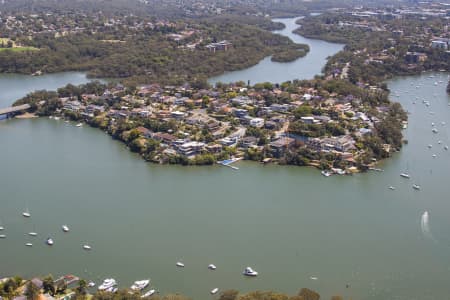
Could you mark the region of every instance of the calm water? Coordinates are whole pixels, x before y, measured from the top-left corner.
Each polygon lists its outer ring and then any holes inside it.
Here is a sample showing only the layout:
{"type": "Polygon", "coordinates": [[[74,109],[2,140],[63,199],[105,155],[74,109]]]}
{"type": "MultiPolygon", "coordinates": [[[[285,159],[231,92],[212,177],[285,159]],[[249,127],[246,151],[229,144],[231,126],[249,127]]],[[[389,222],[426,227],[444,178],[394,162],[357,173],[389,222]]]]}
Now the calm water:
{"type": "Polygon", "coordinates": [[[0,276],[74,273],[96,280],[111,276],[117,278],[123,287],[135,280],[150,277],[154,286],[164,292],[180,292],[198,299],[207,299],[212,288],[235,288],[240,290],[271,289],[294,294],[302,286],[318,290],[326,299],[334,293],[357,299],[448,299],[448,281],[450,277],[450,210],[449,193],[450,151],[443,150],[443,144],[449,144],[450,108],[444,84],[433,85],[439,79],[445,80],[446,75],[441,73],[430,79],[427,75],[392,80],[389,84],[397,98],[411,113],[406,138],[410,141],[403,151],[383,164],[384,172],[362,174],[350,177],[322,177],[316,169],[260,165],[256,163],[239,163],[240,171],[222,167],[176,167],[147,164],[99,130],[47,119],[0,121],[1,156],[0,191],[0,216],[8,238],[0,241],[0,276]],[[240,273],[247,264],[262,274],[257,278],[244,278],[240,273]],[[48,235],[54,238],[56,244],[51,248],[43,244],[48,235]],[[421,216],[427,210],[430,216],[429,224],[421,224],[421,216]],[[30,219],[23,218],[20,213],[28,207],[32,215],[30,219]],[[60,229],[62,224],[68,224],[72,232],[65,234],[60,229]],[[406,170],[412,175],[410,180],[401,178],[399,174],[406,170]],[[85,242],[94,248],[89,253],[80,249],[85,242]],[[176,269],[175,264],[179,259],[187,265],[184,269],[176,269]],[[207,271],[209,262],[218,265],[217,271],[207,271]],[[412,183],[420,184],[422,188],[419,192],[412,189],[412,183]],[[423,97],[432,103],[428,109],[421,101],[423,97]],[[436,122],[437,134],[431,132],[431,122],[436,122]],[[25,234],[34,230],[40,234],[34,238],[25,234]],[[33,248],[26,248],[25,242],[34,242],[33,248]],[[389,185],[396,186],[395,192],[388,189],[389,185]],[[417,104],[411,104],[417,95],[417,104]]]}
{"type": "Polygon", "coordinates": [[[310,46],[310,52],[304,57],[289,63],[282,63],[272,62],[270,57],[266,57],[256,65],[247,69],[238,71],[228,72],[210,79],[209,82],[212,84],[219,82],[227,83],[239,81],[245,81],[250,80],[252,85],[259,82],[268,82],[279,83],[295,79],[311,79],[316,75],[322,73],[322,67],[325,65],[327,57],[332,56],[341,50],[345,46],[341,44],[331,43],[319,40],[305,38],[291,32],[299,27],[295,22],[295,18],[288,19],[274,19],[275,22],[281,22],[286,25],[285,29],[274,32],[288,37],[296,43],[307,44],[310,46]]]}
{"type": "Polygon", "coordinates": [[[84,73],[76,72],[64,72],[66,73],[51,74],[47,74],[40,76],[34,76],[14,74],[0,74],[0,108],[2,108],[11,105],[16,100],[28,94],[29,93],[40,89],[55,90],[60,87],[67,85],[69,83],[76,85],[87,83],[89,80],[84,73]]]}

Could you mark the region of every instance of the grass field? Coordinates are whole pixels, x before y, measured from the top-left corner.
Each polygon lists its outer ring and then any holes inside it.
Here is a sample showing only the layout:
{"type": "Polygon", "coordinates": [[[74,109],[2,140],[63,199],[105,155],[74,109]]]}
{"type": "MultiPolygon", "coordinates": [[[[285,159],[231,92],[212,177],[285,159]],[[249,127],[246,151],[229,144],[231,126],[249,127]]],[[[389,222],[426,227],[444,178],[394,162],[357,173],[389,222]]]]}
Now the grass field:
{"type": "Polygon", "coordinates": [[[40,49],[33,47],[22,46],[18,46],[13,40],[12,48],[7,48],[6,44],[7,45],[10,40],[9,38],[0,38],[0,51],[4,51],[8,50],[16,52],[29,51],[35,51],[40,49]],[[2,43],[6,47],[1,47],[2,43]]]}

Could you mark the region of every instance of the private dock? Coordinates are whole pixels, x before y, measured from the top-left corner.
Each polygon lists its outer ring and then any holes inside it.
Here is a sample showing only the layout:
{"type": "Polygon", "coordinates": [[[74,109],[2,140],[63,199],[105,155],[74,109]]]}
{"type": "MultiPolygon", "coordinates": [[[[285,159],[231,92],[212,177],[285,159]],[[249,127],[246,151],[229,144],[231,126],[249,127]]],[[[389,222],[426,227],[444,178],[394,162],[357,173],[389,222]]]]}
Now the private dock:
{"type": "Polygon", "coordinates": [[[1,109],[0,110],[0,120],[5,119],[11,118],[15,116],[17,114],[30,108],[31,106],[28,104],[24,104],[22,105],[9,107],[1,109]]]}

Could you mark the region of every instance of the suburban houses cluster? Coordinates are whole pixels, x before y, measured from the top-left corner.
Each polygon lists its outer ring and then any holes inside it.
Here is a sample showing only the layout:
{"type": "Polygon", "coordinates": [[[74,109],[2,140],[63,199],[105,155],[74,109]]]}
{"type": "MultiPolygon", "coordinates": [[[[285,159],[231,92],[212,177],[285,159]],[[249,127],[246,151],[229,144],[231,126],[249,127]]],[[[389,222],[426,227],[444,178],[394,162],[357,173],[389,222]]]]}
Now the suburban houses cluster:
{"type": "MultiPolygon", "coordinates": [[[[61,106],[55,113],[79,120],[83,119],[90,124],[112,132],[121,126],[125,128],[121,134],[121,140],[132,142],[127,138],[134,132],[133,141],[139,146],[137,152],[145,153],[146,144],[150,140],[158,143],[157,149],[152,153],[151,160],[163,163],[172,156],[182,156],[192,161],[198,155],[211,154],[218,158],[230,158],[226,154],[245,157],[248,152],[261,153],[260,159],[281,159],[291,147],[300,147],[316,153],[330,153],[339,156],[351,166],[363,151],[355,146],[358,140],[372,134],[376,123],[380,121],[376,116],[368,116],[367,112],[370,108],[355,97],[330,94],[313,88],[291,87],[289,92],[279,86],[252,88],[241,85],[230,85],[224,88],[194,89],[187,86],[162,86],[155,84],[138,86],[133,93],[120,84],[105,90],[103,94],[83,94],[78,97],[60,97],[61,106]],[[340,127],[343,121],[346,125],[338,134],[326,132],[322,135],[312,134],[306,128],[304,135],[293,129],[293,125],[319,128],[333,126],[340,127]],[[306,113],[298,113],[306,109],[306,113]]],[[[388,107],[377,107],[378,113],[382,114],[387,111],[388,107]]]]}

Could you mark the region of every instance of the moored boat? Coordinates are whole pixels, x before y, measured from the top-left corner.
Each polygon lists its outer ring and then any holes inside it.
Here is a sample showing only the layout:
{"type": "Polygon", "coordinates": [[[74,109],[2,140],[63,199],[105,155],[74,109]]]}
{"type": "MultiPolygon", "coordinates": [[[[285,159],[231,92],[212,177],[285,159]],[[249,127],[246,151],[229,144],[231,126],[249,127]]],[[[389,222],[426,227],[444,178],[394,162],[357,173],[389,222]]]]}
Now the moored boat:
{"type": "Polygon", "coordinates": [[[69,232],[70,229],[69,228],[67,225],[62,225],[62,228],[63,232],[69,232]]]}
{"type": "Polygon", "coordinates": [[[7,237],[6,236],[5,234],[1,234],[0,237],[1,238],[3,239],[7,237]]]}
{"type": "Polygon", "coordinates": [[[216,270],[217,267],[213,264],[209,264],[208,267],[208,269],[212,270],[216,270]]]}
{"type": "Polygon", "coordinates": [[[152,289],[148,291],[141,296],[141,298],[144,298],[152,296],[154,293],[155,295],[156,290],[154,289],[152,289]]]}
{"type": "Polygon", "coordinates": [[[401,173],[400,176],[404,178],[410,178],[410,175],[406,173],[401,173]]]}
{"type": "Polygon", "coordinates": [[[48,239],[47,237],[46,244],[50,246],[51,246],[55,243],[54,242],[50,237],[48,239]]]}
{"type": "Polygon", "coordinates": [[[258,272],[254,271],[251,267],[246,267],[243,273],[243,275],[248,276],[254,277],[258,275],[258,272]]]}
{"type": "Polygon", "coordinates": [[[84,246],[83,244],[83,249],[86,250],[91,250],[92,249],[90,245],[85,244],[84,246]]]}
{"type": "Polygon", "coordinates": [[[415,183],[412,187],[414,188],[412,189],[419,190],[420,190],[420,186],[416,184],[415,183]]]}
{"type": "Polygon", "coordinates": [[[98,287],[98,290],[106,290],[117,285],[117,284],[116,280],[112,278],[107,278],[109,279],[105,279],[102,284],[98,287]]]}
{"type": "Polygon", "coordinates": [[[147,287],[149,285],[150,281],[151,280],[147,279],[145,280],[135,281],[133,285],[130,288],[135,291],[140,291],[147,287]]]}
{"type": "Polygon", "coordinates": [[[31,243],[26,243],[25,245],[29,247],[32,247],[34,245],[31,243]]]}
{"type": "Polygon", "coordinates": [[[185,267],[184,263],[180,262],[178,262],[177,261],[176,266],[181,267],[185,267]]]}
{"type": "Polygon", "coordinates": [[[218,288],[215,288],[209,292],[214,295],[215,294],[220,290],[218,288]]]}
{"type": "Polygon", "coordinates": [[[31,236],[37,236],[37,233],[35,232],[29,232],[28,235],[31,236]]]}

